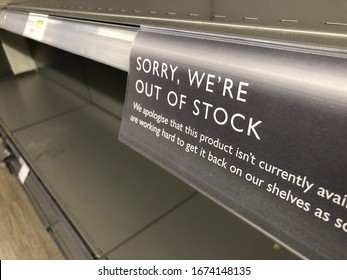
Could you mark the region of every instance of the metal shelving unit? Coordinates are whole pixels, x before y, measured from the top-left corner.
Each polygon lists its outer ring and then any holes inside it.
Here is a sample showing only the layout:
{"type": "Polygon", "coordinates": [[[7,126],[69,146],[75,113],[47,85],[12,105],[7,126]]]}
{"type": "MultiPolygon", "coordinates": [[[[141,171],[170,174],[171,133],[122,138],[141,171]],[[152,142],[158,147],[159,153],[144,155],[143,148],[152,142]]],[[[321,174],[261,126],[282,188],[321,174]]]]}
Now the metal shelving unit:
{"type": "Polygon", "coordinates": [[[345,57],[347,49],[347,23],[345,19],[345,1],[319,1],[321,9],[316,13],[301,8],[319,4],[313,0],[291,2],[285,1],[267,1],[261,5],[252,1],[175,1],[175,5],[168,1],[134,1],[52,0],[48,1],[17,1],[0,6],[0,28],[4,36],[10,32],[21,38],[25,37],[37,68],[30,72],[14,75],[0,80],[0,134],[15,155],[8,163],[17,175],[21,167],[17,160],[22,157],[32,170],[24,185],[45,225],[53,234],[68,258],[135,259],[225,259],[229,258],[248,259],[307,258],[298,251],[293,254],[285,249],[277,251],[272,248],[273,241],[156,165],[122,144],[117,139],[122,112],[131,47],[140,25],[148,25],[163,28],[180,29],[186,32],[202,32],[263,41],[272,41],[310,48],[328,49],[345,57]],[[44,32],[38,37],[28,35],[26,28],[33,12],[46,23],[44,32]]]}
{"type": "MultiPolygon", "coordinates": [[[[30,166],[33,173],[25,182],[25,187],[48,228],[52,231],[67,256],[71,258],[87,258],[86,250],[90,251],[90,257],[103,258],[229,258],[237,257],[260,258],[287,258],[293,256],[285,251],[277,252],[271,248],[273,242],[197,193],[174,177],[119,142],[116,138],[120,123],[120,119],[87,102],[81,97],[43,76],[46,69],[39,72],[33,72],[10,78],[0,84],[1,104],[5,104],[8,111],[1,110],[0,118],[8,136],[8,143],[16,152],[18,157],[23,156],[30,166]],[[136,255],[135,251],[130,250],[133,238],[143,238],[151,244],[159,237],[156,250],[142,251],[142,255],[136,255]],[[238,255],[235,250],[227,249],[236,246],[235,243],[258,248],[238,255]],[[166,224],[165,229],[173,232],[177,229],[182,230],[182,238],[175,239],[173,235],[162,233],[161,223],[166,224]],[[78,246],[70,240],[68,233],[73,229],[83,242],[78,246]],[[15,109],[19,113],[16,118],[10,118],[9,113],[15,109]],[[159,247],[160,241],[170,244],[159,247]],[[59,92],[59,101],[55,98],[59,92]],[[185,250],[189,245],[192,250],[185,250]],[[52,105],[56,110],[52,111],[52,105]],[[67,230],[67,224],[71,224],[67,230]]],[[[18,172],[19,168],[17,160],[10,164],[18,172]]]]}

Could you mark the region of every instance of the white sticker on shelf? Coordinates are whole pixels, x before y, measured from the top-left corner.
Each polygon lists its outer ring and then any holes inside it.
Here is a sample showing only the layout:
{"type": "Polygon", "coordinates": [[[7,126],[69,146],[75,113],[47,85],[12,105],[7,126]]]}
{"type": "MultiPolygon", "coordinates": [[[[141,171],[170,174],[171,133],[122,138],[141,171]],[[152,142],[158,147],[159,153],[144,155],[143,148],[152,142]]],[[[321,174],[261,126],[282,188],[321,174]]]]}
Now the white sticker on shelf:
{"type": "Polygon", "coordinates": [[[46,27],[48,20],[48,15],[44,15],[32,13],[30,13],[27,22],[25,29],[23,33],[23,36],[39,41],[41,41],[43,37],[46,27]]]}
{"type": "Polygon", "coordinates": [[[24,184],[30,172],[30,168],[29,167],[23,159],[24,158],[20,158],[19,161],[19,162],[21,165],[20,172],[19,170],[18,177],[19,179],[22,184],[24,184]]]}

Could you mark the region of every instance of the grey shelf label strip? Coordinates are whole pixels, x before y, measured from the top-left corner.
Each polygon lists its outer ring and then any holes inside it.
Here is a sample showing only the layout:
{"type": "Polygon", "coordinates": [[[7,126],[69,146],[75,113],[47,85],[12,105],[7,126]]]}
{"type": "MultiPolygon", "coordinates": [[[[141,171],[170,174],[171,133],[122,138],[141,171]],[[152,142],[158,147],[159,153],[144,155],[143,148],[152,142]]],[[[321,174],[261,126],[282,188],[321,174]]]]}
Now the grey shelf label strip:
{"type": "Polygon", "coordinates": [[[345,185],[347,181],[347,154],[345,149],[347,142],[347,87],[346,76],[347,62],[343,55],[290,47],[217,37],[144,28],[138,32],[132,48],[126,100],[119,137],[122,141],[169,170],[247,221],[286,245],[299,254],[308,258],[328,258],[345,259],[347,255],[343,249],[347,243],[347,197],[345,185]]]}
{"type": "Polygon", "coordinates": [[[175,0],[118,1],[106,0],[101,1],[89,0],[35,0],[9,4],[6,9],[21,11],[34,12],[72,18],[77,18],[132,26],[149,25],[158,27],[173,28],[195,31],[251,37],[273,40],[281,40],[286,42],[314,44],[322,46],[338,47],[346,50],[346,42],[347,38],[346,29],[347,24],[345,14],[346,5],[345,0],[330,1],[326,0],[294,0],[290,2],[282,0],[268,0],[261,5],[256,3],[252,0],[235,1],[227,0],[201,1],[193,0],[175,0]]]}
{"type": "Polygon", "coordinates": [[[113,67],[126,71],[128,71],[130,53],[132,42],[136,34],[137,29],[128,27],[122,27],[108,24],[104,24],[79,20],[74,20],[37,14],[31,14],[6,10],[0,11],[0,28],[41,42],[88,58],[113,67]]]}

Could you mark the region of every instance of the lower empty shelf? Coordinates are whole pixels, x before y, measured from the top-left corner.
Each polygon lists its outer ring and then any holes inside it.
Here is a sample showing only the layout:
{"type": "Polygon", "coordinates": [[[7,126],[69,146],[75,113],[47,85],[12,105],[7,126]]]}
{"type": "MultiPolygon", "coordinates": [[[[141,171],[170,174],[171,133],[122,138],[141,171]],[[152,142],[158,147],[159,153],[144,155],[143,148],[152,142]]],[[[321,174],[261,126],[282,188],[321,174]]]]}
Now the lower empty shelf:
{"type": "Polygon", "coordinates": [[[167,173],[159,172],[157,166],[134,152],[122,144],[117,139],[117,130],[119,126],[119,120],[93,106],[88,106],[75,111],[14,133],[14,139],[22,148],[26,157],[50,191],[86,240],[96,255],[100,257],[154,220],[158,218],[192,194],[192,190],[167,173]]]}
{"type": "MultiPolygon", "coordinates": [[[[235,259],[263,259],[296,258],[286,250],[274,250],[272,241],[213,202],[199,194],[175,177],[121,143],[117,139],[120,122],[119,118],[83,99],[84,94],[77,95],[67,89],[68,84],[63,87],[35,72],[0,81],[0,122],[15,146],[28,163],[58,207],[89,249],[92,255],[97,258],[122,259],[235,259]]],[[[53,234],[63,226],[62,222],[56,221],[58,216],[47,213],[46,218],[53,234]]],[[[58,242],[64,243],[64,234],[59,234],[58,242]]],[[[36,190],[31,195],[35,197],[36,190]]]]}
{"type": "Polygon", "coordinates": [[[256,231],[252,227],[226,211],[218,205],[202,195],[198,194],[159,221],[148,228],[106,256],[111,259],[226,259],[292,259],[295,257],[284,248],[274,249],[274,244],[270,239],[256,231]]]}
{"type": "Polygon", "coordinates": [[[0,119],[4,122],[6,130],[13,131],[18,130],[22,128],[39,122],[46,119],[51,118],[78,107],[85,105],[86,101],[71,93],[66,89],[58,85],[43,77],[38,72],[34,71],[35,72],[24,73],[15,78],[7,78],[0,83],[0,102],[1,106],[0,115],[0,119]]]}

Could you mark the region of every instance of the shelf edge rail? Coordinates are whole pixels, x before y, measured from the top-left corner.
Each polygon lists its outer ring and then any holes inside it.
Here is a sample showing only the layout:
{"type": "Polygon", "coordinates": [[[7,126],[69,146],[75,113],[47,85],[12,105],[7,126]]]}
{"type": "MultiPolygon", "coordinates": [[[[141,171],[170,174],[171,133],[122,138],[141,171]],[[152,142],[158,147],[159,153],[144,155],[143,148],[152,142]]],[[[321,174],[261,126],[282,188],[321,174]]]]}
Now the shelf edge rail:
{"type": "Polygon", "coordinates": [[[54,17],[46,15],[10,11],[5,9],[0,12],[0,28],[23,36],[64,50],[99,62],[125,71],[129,70],[129,61],[132,44],[137,32],[137,28],[112,25],[94,22],[54,17]]]}

